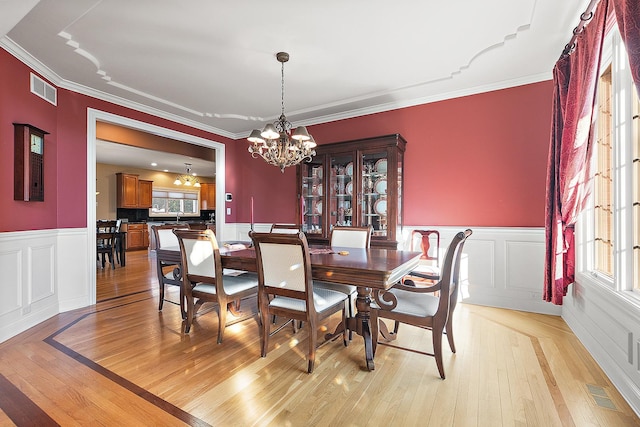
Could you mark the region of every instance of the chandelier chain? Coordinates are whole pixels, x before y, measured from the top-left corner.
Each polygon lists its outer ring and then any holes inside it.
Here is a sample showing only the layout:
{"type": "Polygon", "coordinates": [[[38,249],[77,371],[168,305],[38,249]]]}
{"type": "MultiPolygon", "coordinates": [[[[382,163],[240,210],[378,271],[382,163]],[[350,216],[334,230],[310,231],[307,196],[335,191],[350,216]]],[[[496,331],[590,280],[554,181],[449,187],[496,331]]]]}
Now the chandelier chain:
{"type": "Polygon", "coordinates": [[[284,62],[282,62],[281,65],[281,114],[284,115],[285,108],[284,97],[285,86],[284,83],[284,62]]]}

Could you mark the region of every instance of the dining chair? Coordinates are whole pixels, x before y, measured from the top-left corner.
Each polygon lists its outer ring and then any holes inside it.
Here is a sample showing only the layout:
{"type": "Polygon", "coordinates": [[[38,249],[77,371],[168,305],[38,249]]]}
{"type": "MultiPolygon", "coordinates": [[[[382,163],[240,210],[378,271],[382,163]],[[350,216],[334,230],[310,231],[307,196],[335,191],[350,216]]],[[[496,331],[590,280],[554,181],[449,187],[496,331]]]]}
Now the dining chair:
{"type": "Polygon", "coordinates": [[[275,233],[279,233],[296,234],[301,231],[301,226],[296,224],[282,224],[274,223],[271,227],[270,232],[275,233]]]}
{"type": "MultiPolygon", "coordinates": [[[[164,301],[175,303],[174,301],[165,299],[165,292],[166,286],[178,286],[179,290],[180,300],[179,304],[182,318],[186,318],[186,313],[184,299],[184,292],[182,286],[182,277],[180,265],[162,260],[156,257],[156,265],[159,288],[159,300],[158,311],[162,310],[164,301]]],[[[162,225],[154,225],[151,227],[155,242],[155,249],[169,249],[174,248],[178,251],[180,247],[178,239],[173,231],[177,229],[189,229],[183,224],[166,224],[162,225]]]]}
{"type": "Polygon", "coordinates": [[[340,227],[335,227],[331,230],[330,239],[330,243],[332,247],[363,248],[369,248],[371,239],[372,230],[371,226],[358,227],[354,226],[338,226],[340,227]]]}
{"type": "MultiPolygon", "coordinates": [[[[313,373],[317,343],[317,330],[320,322],[337,312],[342,312],[342,322],[346,321],[345,303],[347,296],[343,293],[330,290],[320,286],[321,282],[313,280],[307,239],[302,231],[296,234],[249,232],[256,251],[258,278],[258,300],[261,330],[261,356],[266,357],[269,346],[269,338],[278,332],[290,322],[285,323],[272,332],[270,318],[275,315],[289,319],[293,322],[307,322],[309,326],[308,351],[308,373],[313,373]]],[[[347,345],[346,329],[343,333],[343,344],[347,345]]]]}
{"type": "Polygon", "coordinates": [[[106,220],[98,220],[96,223],[96,252],[99,261],[101,257],[101,265],[104,270],[105,267],[107,257],[111,265],[112,269],[115,269],[114,254],[117,221],[106,220]]]}
{"type": "MultiPolygon", "coordinates": [[[[462,251],[467,238],[472,234],[472,230],[468,229],[463,232],[456,233],[445,254],[441,279],[434,285],[427,287],[417,287],[398,284],[386,292],[377,290],[373,291],[374,301],[371,305],[371,329],[373,340],[373,350],[374,356],[377,347],[379,331],[388,342],[397,339],[398,324],[402,323],[428,329],[432,332],[433,353],[411,350],[418,353],[435,357],[441,379],[445,379],[445,375],[442,357],[442,334],[446,333],[452,353],[456,352],[453,336],[452,320],[455,307],[457,303],[457,297],[460,279],[460,267],[462,251]],[[389,333],[382,318],[394,320],[394,332],[389,333]],[[438,291],[438,296],[432,294],[438,291]]],[[[407,348],[380,342],[384,344],[403,349],[407,348]]]]}
{"type": "Polygon", "coordinates": [[[411,237],[410,250],[422,252],[419,266],[403,279],[403,283],[407,285],[415,285],[416,282],[431,283],[440,279],[441,270],[440,269],[439,251],[440,245],[440,233],[436,230],[412,230],[411,237]]]}
{"type": "MultiPolygon", "coordinates": [[[[371,239],[372,230],[371,226],[362,227],[348,226],[335,227],[331,230],[330,239],[331,247],[360,248],[369,248],[371,239]]],[[[348,296],[348,311],[349,317],[354,317],[356,312],[356,307],[357,289],[356,285],[352,285],[332,283],[323,283],[322,286],[328,289],[338,291],[344,293],[348,296]]],[[[349,332],[349,340],[351,340],[353,335],[351,329],[349,332]]]]}
{"type": "Polygon", "coordinates": [[[223,275],[223,271],[218,243],[212,230],[185,230],[177,229],[173,231],[178,239],[182,261],[182,277],[184,294],[187,307],[185,333],[189,333],[195,314],[204,303],[209,302],[217,303],[219,320],[217,344],[222,343],[226,324],[228,305],[235,302],[239,305],[240,300],[257,294],[258,286],[257,275],[249,273],[235,275],[223,275]]]}
{"type": "Polygon", "coordinates": [[[123,265],[123,258],[124,258],[122,253],[125,249],[123,246],[121,231],[121,227],[122,219],[116,220],[114,247],[114,256],[118,264],[123,265]]]}

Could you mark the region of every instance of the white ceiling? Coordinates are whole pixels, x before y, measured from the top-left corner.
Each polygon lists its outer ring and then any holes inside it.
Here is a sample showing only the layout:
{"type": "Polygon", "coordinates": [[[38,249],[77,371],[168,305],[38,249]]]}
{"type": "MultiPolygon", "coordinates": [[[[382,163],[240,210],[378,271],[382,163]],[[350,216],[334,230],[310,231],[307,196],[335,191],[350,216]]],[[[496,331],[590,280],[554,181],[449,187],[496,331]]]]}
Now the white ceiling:
{"type": "Polygon", "coordinates": [[[286,51],[292,56],[285,66],[285,112],[294,125],[308,125],[549,79],[554,65],[589,0],[408,0],[391,2],[387,0],[264,1],[162,0],[0,0],[0,45],[43,74],[58,86],[135,108],[235,139],[245,138],[252,128],[260,128],[280,114],[280,65],[275,58],[277,51],[286,51]]]}

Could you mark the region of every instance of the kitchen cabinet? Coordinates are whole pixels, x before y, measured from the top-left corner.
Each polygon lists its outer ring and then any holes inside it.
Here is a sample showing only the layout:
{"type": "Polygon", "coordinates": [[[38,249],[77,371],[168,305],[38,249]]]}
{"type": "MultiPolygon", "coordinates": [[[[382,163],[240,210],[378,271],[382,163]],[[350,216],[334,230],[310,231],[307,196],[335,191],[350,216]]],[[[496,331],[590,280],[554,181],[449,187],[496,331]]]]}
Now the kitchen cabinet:
{"type": "Polygon", "coordinates": [[[151,207],[152,203],[152,181],[140,180],[138,175],[134,174],[116,173],[116,181],[117,193],[116,202],[118,208],[147,209],[151,207]]]}
{"type": "Polygon", "coordinates": [[[149,237],[148,228],[146,224],[142,223],[127,223],[126,226],[127,237],[126,240],[126,250],[134,250],[147,249],[149,246],[149,237]]]}
{"type": "Polygon", "coordinates": [[[148,209],[152,207],[152,187],[153,181],[142,180],[138,180],[138,208],[144,208],[148,209]]]}
{"type": "Polygon", "coordinates": [[[215,183],[201,183],[200,192],[200,198],[201,210],[215,210],[216,201],[215,203],[216,196],[216,188],[215,183]]]}
{"type": "Polygon", "coordinates": [[[371,226],[373,230],[371,241],[371,246],[397,248],[402,235],[401,231],[403,224],[403,165],[406,140],[399,134],[382,136],[343,142],[319,145],[316,149],[316,155],[311,162],[304,162],[297,166],[297,177],[299,192],[298,217],[310,243],[319,244],[328,244],[331,228],[338,226],[371,226]]]}

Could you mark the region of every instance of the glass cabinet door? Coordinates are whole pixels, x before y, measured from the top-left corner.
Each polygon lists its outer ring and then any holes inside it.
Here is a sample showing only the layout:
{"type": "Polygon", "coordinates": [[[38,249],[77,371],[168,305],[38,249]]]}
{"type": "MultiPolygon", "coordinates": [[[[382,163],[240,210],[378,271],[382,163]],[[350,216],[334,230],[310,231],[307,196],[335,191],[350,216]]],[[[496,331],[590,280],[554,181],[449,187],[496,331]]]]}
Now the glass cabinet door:
{"type": "Polygon", "coordinates": [[[313,234],[322,235],[324,230],[323,203],[325,198],[324,177],[324,167],[322,162],[312,161],[313,162],[303,164],[301,169],[302,177],[302,195],[301,199],[302,225],[302,231],[308,234],[313,234]]]}
{"type": "Polygon", "coordinates": [[[353,160],[353,156],[347,153],[335,155],[330,157],[331,170],[329,183],[330,187],[329,210],[328,209],[330,229],[336,226],[348,226],[353,225],[354,217],[354,208],[353,203],[357,193],[355,186],[354,175],[356,168],[353,160]]]}
{"type": "Polygon", "coordinates": [[[389,223],[387,214],[388,212],[387,208],[388,166],[388,161],[387,150],[381,152],[369,153],[363,154],[362,159],[361,179],[362,185],[362,197],[360,198],[361,220],[361,226],[372,226],[373,230],[372,236],[387,236],[389,223]]]}

